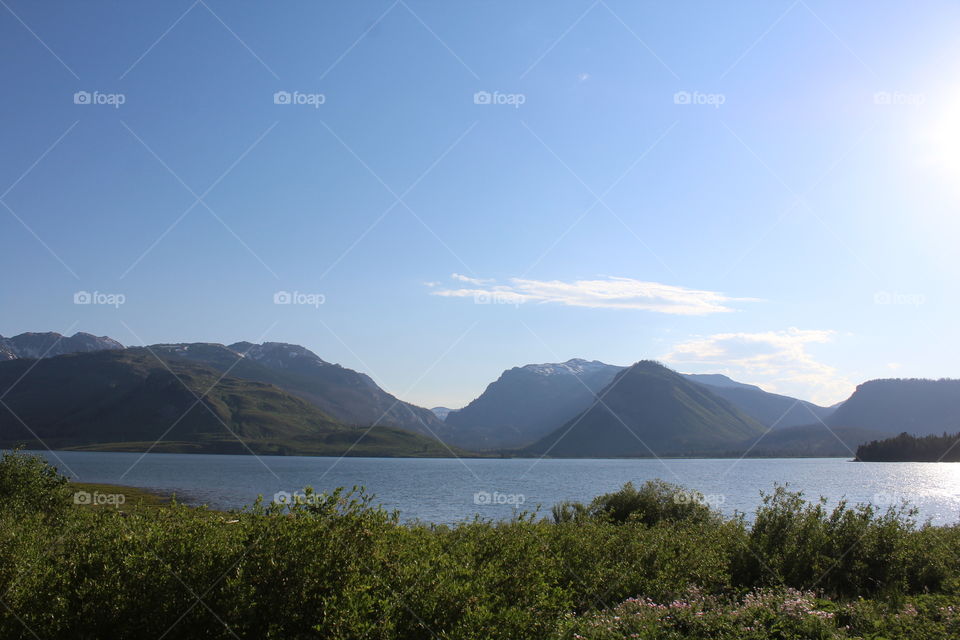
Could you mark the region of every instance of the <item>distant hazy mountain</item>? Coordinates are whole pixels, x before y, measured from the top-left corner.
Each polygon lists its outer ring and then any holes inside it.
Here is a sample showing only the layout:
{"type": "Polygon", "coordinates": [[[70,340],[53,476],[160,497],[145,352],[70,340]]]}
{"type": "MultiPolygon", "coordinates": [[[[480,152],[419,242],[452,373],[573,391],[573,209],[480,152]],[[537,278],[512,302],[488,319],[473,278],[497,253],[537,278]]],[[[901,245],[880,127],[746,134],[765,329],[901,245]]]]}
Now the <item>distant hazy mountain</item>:
{"type": "Polygon", "coordinates": [[[0,392],[12,411],[0,411],[0,446],[8,447],[21,443],[36,447],[129,451],[246,453],[248,448],[258,453],[333,455],[448,455],[447,449],[434,440],[395,428],[381,427],[370,429],[342,425],[313,405],[270,384],[227,375],[209,365],[176,358],[159,359],[146,349],[134,348],[65,355],[36,362],[20,359],[0,363],[0,392]],[[245,447],[233,434],[244,440],[245,447]]]}
{"type": "Polygon", "coordinates": [[[623,367],[579,359],[573,359],[563,363],[532,364],[507,370],[478,397],[462,409],[450,412],[445,420],[448,441],[464,447],[478,449],[513,448],[533,443],[593,403],[595,393],[606,386],[623,367]]]}
{"type": "Polygon", "coordinates": [[[656,362],[641,361],[618,374],[609,385],[598,393],[598,400],[587,409],[528,448],[529,453],[549,455],[555,457],[623,457],[709,453],[727,450],[748,439],[758,437],[766,431],[760,424],[711,391],[709,387],[695,383],[656,362]]]}
{"type": "Polygon", "coordinates": [[[434,407],[430,409],[440,420],[445,420],[448,414],[453,410],[449,408],[445,407],[434,407]]]}
{"type": "Polygon", "coordinates": [[[56,332],[36,333],[28,332],[9,338],[0,337],[0,361],[19,358],[34,359],[45,357],[51,357],[71,353],[123,349],[122,344],[108,337],[98,337],[87,333],[79,332],[68,338],[56,332]]]}
{"type": "Polygon", "coordinates": [[[797,426],[774,430],[759,439],[753,438],[746,440],[729,453],[740,455],[745,454],[751,457],[789,457],[793,456],[814,457],[836,457],[853,458],[858,446],[871,441],[888,437],[886,432],[856,427],[828,427],[821,423],[797,426]]]}
{"type": "Polygon", "coordinates": [[[829,417],[828,424],[839,427],[858,427],[885,432],[890,435],[906,432],[913,435],[937,435],[960,430],[960,380],[882,379],[865,382],[858,386],[854,394],[829,417]]]}
{"type": "Polygon", "coordinates": [[[688,379],[698,383],[709,386],[712,392],[726,399],[743,412],[756,420],[766,427],[777,429],[817,423],[833,413],[833,408],[822,407],[809,402],[786,396],[767,392],[756,386],[740,383],[720,374],[682,374],[688,379]]]}
{"type": "Polygon", "coordinates": [[[428,435],[440,436],[445,424],[429,410],[399,400],[379,387],[369,376],[338,365],[326,362],[304,347],[292,344],[269,342],[258,345],[247,342],[240,342],[227,346],[209,343],[191,343],[154,345],[149,348],[164,357],[179,358],[205,363],[231,376],[273,384],[306,400],[340,422],[361,426],[377,425],[398,427],[428,435]]]}

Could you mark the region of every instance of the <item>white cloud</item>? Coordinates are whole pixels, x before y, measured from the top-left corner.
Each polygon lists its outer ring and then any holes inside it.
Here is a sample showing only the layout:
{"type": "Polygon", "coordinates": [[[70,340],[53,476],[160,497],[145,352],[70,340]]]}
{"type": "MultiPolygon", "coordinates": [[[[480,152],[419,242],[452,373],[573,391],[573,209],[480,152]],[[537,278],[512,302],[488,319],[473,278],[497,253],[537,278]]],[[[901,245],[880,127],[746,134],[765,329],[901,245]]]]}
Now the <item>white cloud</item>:
{"type": "Polygon", "coordinates": [[[528,302],[553,303],[577,307],[643,310],[667,314],[686,315],[702,315],[735,311],[727,304],[736,301],[751,301],[751,298],[733,298],[719,292],[690,289],[683,287],[619,277],[591,280],[579,280],[571,282],[534,280],[518,278],[509,279],[509,284],[495,284],[493,280],[472,278],[458,274],[451,274],[454,280],[474,285],[475,288],[454,288],[436,289],[430,294],[448,297],[485,297],[518,303],[528,302]]]}
{"type": "Polygon", "coordinates": [[[790,328],[786,330],[755,333],[724,333],[695,338],[676,345],[662,359],[674,366],[693,367],[704,372],[721,372],[741,382],[756,384],[766,390],[811,400],[819,404],[831,405],[846,398],[853,391],[854,385],[833,367],[818,361],[806,350],[809,344],[829,343],[836,334],[830,330],[805,330],[790,328]]]}
{"type": "Polygon", "coordinates": [[[491,284],[495,281],[491,279],[483,279],[471,277],[456,273],[451,274],[451,278],[458,281],[476,285],[479,286],[483,286],[491,284]]]}

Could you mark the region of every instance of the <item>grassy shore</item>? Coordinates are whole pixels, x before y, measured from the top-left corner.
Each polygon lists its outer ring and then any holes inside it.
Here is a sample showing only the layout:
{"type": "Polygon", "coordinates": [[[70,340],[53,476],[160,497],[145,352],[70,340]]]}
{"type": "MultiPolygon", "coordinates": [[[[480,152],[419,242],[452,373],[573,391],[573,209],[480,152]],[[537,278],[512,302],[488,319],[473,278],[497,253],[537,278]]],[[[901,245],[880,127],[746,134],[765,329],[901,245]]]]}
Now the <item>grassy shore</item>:
{"type": "Polygon", "coordinates": [[[92,509],[110,508],[119,509],[132,509],[136,508],[169,506],[174,496],[156,491],[123,485],[76,482],[68,483],[69,491],[68,502],[77,506],[92,509]]]}

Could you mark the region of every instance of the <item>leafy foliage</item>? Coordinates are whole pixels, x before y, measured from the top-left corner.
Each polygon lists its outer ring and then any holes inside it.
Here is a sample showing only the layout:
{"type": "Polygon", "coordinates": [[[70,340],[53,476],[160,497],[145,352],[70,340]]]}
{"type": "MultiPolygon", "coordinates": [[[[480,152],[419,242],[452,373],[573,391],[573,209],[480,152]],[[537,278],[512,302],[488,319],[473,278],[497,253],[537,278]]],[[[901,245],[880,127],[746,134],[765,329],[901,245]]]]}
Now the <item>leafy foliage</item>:
{"type": "Polygon", "coordinates": [[[620,490],[596,497],[588,506],[573,502],[565,502],[554,506],[553,511],[554,522],[582,521],[586,519],[603,520],[621,524],[627,521],[653,525],[663,521],[670,522],[682,521],[703,523],[718,517],[706,503],[702,494],[685,490],[681,487],[659,480],[646,481],[638,491],[631,482],[626,483],[620,490]]]}
{"type": "MultiPolygon", "coordinates": [[[[802,494],[790,492],[778,486],[773,493],[764,496],[742,550],[735,558],[732,574],[735,582],[743,586],[762,585],[790,585],[798,588],[817,589],[836,596],[848,597],[896,594],[905,592],[913,574],[930,560],[922,551],[908,546],[918,533],[912,518],[916,512],[901,506],[881,511],[869,504],[852,506],[843,500],[832,510],[826,509],[824,498],[811,504],[805,501],[802,494]]],[[[928,582],[923,587],[933,590],[943,589],[945,584],[928,582]]]]}
{"type": "Polygon", "coordinates": [[[661,482],[623,489],[571,509],[576,516],[554,522],[529,513],[502,523],[476,520],[452,526],[401,523],[360,488],[319,494],[307,488],[295,504],[258,504],[242,512],[222,513],[173,505],[143,509],[89,509],[70,506],[63,480],[41,460],[13,452],[0,462],[0,637],[87,638],[113,637],[402,639],[697,638],[801,639],[810,638],[956,638],[960,632],[960,567],[956,561],[960,532],[956,527],[915,526],[905,510],[878,512],[871,507],[841,505],[831,510],[780,488],[768,497],[751,526],[741,518],[722,519],[698,501],[676,501],[677,488],[661,482]]]}
{"type": "Polygon", "coordinates": [[[67,503],[66,498],[69,491],[67,479],[61,475],[41,457],[24,455],[19,450],[3,452],[0,458],[0,505],[3,505],[4,511],[25,513],[56,514],[61,513],[67,503]]]}

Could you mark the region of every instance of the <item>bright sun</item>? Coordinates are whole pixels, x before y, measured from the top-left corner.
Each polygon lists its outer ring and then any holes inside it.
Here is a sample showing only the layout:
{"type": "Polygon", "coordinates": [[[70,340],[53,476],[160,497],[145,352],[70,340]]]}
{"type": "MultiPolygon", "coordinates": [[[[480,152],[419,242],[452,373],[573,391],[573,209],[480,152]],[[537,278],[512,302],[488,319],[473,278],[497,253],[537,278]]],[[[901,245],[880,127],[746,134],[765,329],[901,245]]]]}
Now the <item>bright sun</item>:
{"type": "Polygon", "coordinates": [[[953,179],[960,178],[960,93],[948,102],[945,108],[937,110],[931,109],[931,119],[919,137],[922,149],[921,160],[924,166],[943,174],[948,178],[953,179]]]}

